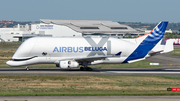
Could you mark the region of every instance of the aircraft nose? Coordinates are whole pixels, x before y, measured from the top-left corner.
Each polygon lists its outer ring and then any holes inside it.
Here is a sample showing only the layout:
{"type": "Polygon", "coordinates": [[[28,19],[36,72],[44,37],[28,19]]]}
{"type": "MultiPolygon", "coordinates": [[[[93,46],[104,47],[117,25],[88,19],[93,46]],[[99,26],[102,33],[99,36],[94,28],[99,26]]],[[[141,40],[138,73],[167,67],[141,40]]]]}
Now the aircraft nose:
{"type": "Polygon", "coordinates": [[[6,64],[10,66],[11,66],[10,63],[10,61],[7,61],[6,64]]]}
{"type": "Polygon", "coordinates": [[[20,62],[19,60],[18,62],[16,61],[10,60],[5,63],[8,65],[14,67],[23,66],[27,65],[26,61],[20,62]]]}
{"type": "Polygon", "coordinates": [[[10,60],[5,63],[10,66],[15,66],[15,63],[14,65],[13,61],[10,60]]]}

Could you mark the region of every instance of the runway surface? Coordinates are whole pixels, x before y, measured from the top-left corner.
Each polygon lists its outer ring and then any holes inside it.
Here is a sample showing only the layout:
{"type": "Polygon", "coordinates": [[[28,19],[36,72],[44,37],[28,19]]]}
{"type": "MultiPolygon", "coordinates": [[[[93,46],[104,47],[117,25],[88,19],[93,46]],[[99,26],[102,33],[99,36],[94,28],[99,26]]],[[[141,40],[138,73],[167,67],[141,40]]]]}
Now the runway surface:
{"type": "Polygon", "coordinates": [[[16,96],[18,97],[12,96],[7,96],[9,97],[2,96],[1,98],[0,96],[0,101],[179,101],[180,97],[180,96],[16,96]]]}
{"type": "Polygon", "coordinates": [[[81,71],[78,69],[70,69],[72,70],[64,69],[66,70],[58,69],[31,69],[28,71],[25,69],[19,68],[15,68],[17,69],[0,69],[0,74],[3,75],[157,75],[162,76],[164,75],[169,76],[167,75],[178,76],[179,78],[180,74],[180,69],[157,69],[159,68],[151,69],[94,69],[91,71],[81,71]]]}

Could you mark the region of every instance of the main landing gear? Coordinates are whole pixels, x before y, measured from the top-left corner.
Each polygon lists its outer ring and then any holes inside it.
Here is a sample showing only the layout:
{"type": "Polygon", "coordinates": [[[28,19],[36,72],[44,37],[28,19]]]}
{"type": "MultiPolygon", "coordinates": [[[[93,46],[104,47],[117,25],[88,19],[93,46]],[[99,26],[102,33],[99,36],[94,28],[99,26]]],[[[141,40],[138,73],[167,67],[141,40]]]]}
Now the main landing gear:
{"type": "Polygon", "coordinates": [[[88,67],[80,67],[80,70],[82,71],[86,70],[84,71],[92,71],[92,68],[88,67]]]}
{"type": "Polygon", "coordinates": [[[86,70],[84,71],[92,71],[92,68],[88,67],[88,61],[85,61],[81,63],[82,68],[81,66],[80,69],[82,71],[86,70]]]}

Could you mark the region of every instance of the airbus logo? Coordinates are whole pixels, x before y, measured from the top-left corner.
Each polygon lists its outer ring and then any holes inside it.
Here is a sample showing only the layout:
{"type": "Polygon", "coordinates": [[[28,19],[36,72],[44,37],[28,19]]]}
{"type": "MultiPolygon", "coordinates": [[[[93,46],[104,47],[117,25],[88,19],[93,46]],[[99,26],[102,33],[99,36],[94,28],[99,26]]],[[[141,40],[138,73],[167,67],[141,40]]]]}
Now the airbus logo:
{"type": "Polygon", "coordinates": [[[107,51],[108,56],[111,52],[111,42],[107,40],[110,38],[106,37],[104,37],[99,41],[100,42],[96,44],[94,40],[90,37],[85,37],[84,39],[89,43],[90,47],[80,47],[82,46],[78,47],[55,47],[53,51],[54,52],[68,52],[72,53],[70,52],[78,53],[76,52],[83,53],[85,51],[89,51],[91,52],[87,55],[90,56],[95,56],[96,54],[99,55],[105,55],[103,51],[107,51]],[[107,47],[102,47],[106,44],[104,43],[107,43],[107,47]]]}
{"type": "Polygon", "coordinates": [[[72,52],[77,53],[78,52],[82,53],[83,51],[83,47],[58,47],[60,48],[55,47],[53,51],[54,52],[72,52]]]}
{"type": "Polygon", "coordinates": [[[84,51],[107,51],[107,48],[105,47],[84,47],[84,51]]]}
{"type": "Polygon", "coordinates": [[[107,51],[107,48],[105,47],[55,47],[53,51],[54,52],[72,52],[77,53],[77,52],[81,53],[85,51],[107,51]]]}

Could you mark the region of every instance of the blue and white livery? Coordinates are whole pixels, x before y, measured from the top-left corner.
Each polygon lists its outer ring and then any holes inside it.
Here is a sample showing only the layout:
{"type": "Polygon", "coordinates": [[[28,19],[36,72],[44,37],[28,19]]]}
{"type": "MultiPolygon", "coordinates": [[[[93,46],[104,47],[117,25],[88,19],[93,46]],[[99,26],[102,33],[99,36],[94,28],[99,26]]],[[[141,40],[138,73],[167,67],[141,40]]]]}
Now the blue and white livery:
{"type": "Polygon", "coordinates": [[[22,43],[13,56],[12,59],[6,62],[9,66],[24,66],[36,64],[56,64],[57,67],[64,68],[71,68],[78,67],[79,65],[83,66],[80,68],[81,70],[85,69],[89,70],[88,65],[100,64],[129,63],[142,60],[156,53],[163,53],[168,52],[173,50],[173,43],[171,42],[167,42],[166,45],[161,42],[165,32],[168,22],[164,21],[161,21],[150,33],[131,40],[133,40],[133,42],[122,39],[119,39],[107,37],[52,37],[39,37],[31,38],[22,43]]]}

